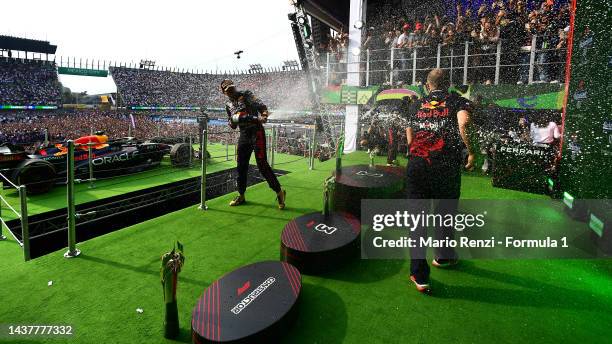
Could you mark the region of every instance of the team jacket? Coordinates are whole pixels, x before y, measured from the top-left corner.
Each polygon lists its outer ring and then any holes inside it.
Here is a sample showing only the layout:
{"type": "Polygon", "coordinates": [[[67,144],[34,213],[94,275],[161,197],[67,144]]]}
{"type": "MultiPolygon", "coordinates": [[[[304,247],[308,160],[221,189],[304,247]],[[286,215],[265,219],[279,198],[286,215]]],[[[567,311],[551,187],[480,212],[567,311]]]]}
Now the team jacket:
{"type": "Polygon", "coordinates": [[[410,155],[414,157],[420,157],[426,159],[429,163],[443,161],[460,161],[461,152],[465,146],[460,135],[457,118],[457,113],[462,110],[469,110],[471,106],[469,101],[455,93],[450,93],[438,90],[432,92],[427,96],[412,104],[409,109],[407,118],[409,127],[413,129],[413,139],[410,148],[410,155]]]}
{"type": "Polygon", "coordinates": [[[241,131],[243,131],[255,127],[259,124],[258,118],[261,113],[267,110],[267,106],[261,102],[261,100],[255,97],[251,91],[239,91],[236,100],[228,99],[225,106],[226,111],[230,125],[235,128],[235,124],[237,123],[241,131]]]}

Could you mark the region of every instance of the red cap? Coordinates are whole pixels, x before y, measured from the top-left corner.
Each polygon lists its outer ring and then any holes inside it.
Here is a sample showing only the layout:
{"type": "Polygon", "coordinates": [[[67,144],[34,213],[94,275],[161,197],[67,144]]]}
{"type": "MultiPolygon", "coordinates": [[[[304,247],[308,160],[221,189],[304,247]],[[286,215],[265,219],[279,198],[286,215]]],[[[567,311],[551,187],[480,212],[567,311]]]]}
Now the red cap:
{"type": "Polygon", "coordinates": [[[403,25],[403,30],[406,31],[410,30],[410,25],[407,23],[403,25]]]}
{"type": "Polygon", "coordinates": [[[422,24],[417,22],[415,25],[415,29],[418,30],[422,28],[422,24]]]}

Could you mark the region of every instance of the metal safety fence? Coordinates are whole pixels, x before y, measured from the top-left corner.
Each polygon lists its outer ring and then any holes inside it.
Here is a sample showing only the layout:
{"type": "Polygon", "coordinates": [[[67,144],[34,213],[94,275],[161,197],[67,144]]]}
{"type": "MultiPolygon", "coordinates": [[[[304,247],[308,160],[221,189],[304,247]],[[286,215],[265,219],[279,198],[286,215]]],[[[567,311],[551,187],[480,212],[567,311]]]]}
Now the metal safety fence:
{"type": "Polygon", "coordinates": [[[468,84],[473,83],[496,84],[528,84],[546,82],[562,82],[566,57],[566,47],[556,47],[540,41],[544,38],[533,34],[530,46],[517,47],[508,40],[486,43],[468,41],[452,44],[438,44],[434,46],[419,46],[411,48],[400,48],[356,50],[354,56],[359,57],[358,62],[350,62],[347,50],[334,53],[326,52],[324,72],[326,85],[344,83],[349,74],[359,74],[360,86],[388,84],[392,85],[403,84],[416,85],[423,82],[428,71],[434,68],[448,70],[451,84],[468,84]]]}
{"type": "MultiPolygon", "coordinates": [[[[208,156],[207,152],[211,141],[210,128],[205,120],[197,151],[197,156],[200,160],[200,200],[198,208],[202,210],[207,210],[206,190],[210,187],[217,187],[233,182],[225,179],[210,186],[207,173],[212,162],[224,158],[225,161],[230,161],[232,157],[236,160],[238,155],[237,148],[238,132],[228,130],[212,130],[216,143],[225,145],[224,154],[208,156]],[[229,147],[233,146],[233,154],[229,147]]],[[[75,231],[77,219],[97,215],[95,211],[81,210],[81,212],[75,212],[75,193],[74,184],[80,182],[92,182],[99,179],[93,178],[92,163],[89,164],[90,168],[89,178],[81,179],[75,179],[74,154],[75,148],[87,147],[89,151],[92,144],[76,144],[71,140],[67,142],[68,146],[67,175],[66,179],[68,222],[67,226],[68,234],[68,249],[64,255],[66,258],[77,257],[81,252],[76,246],[76,235],[75,231]]],[[[308,159],[310,169],[314,169],[314,157],[317,151],[316,138],[316,128],[302,128],[308,141],[302,146],[306,149],[293,159],[280,162],[276,161],[276,155],[279,151],[279,142],[286,140],[285,146],[290,145],[290,140],[284,135],[279,135],[282,129],[280,126],[266,125],[267,159],[272,168],[282,165],[308,159]]],[[[195,142],[190,134],[188,138],[190,146],[193,147],[195,142]]],[[[190,157],[190,167],[193,163],[193,153],[190,157]]],[[[296,142],[300,141],[298,137],[292,139],[296,142]]]]}
{"type": "Polygon", "coordinates": [[[4,174],[0,173],[0,241],[7,240],[7,237],[3,235],[3,230],[5,226],[8,231],[23,249],[24,260],[26,261],[30,260],[30,237],[29,230],[27,202],[26,187],[23,185],[17,185],[10,181],[4,174]],[[5,207],[20,220],[21,230],[21,238],[16,237],[11,230],[10,231],[6,222],[7,217],[3,215],[3,208],[5,207]],[[8,201],[4,196],[4,184],[6,182],[10,188],[17,190],[19,196],[20,204],[19,211],[16,210],[8,201]]]}
{"type": "MultiPolygon", "coordinates": [[[[147,171],[147,163],[134,166],[106,166],[94,164],[98,142],[77,143],[71,139],[61,145],[67,150],[61,153],[66,155],[65,171],[58,169],[57,174],[49,177],[51,179],[32,183],[50,183],[66,186],[66,212],[62,215],[53,215],[51,231],[43,231],[43,224],[38,222],[47,220],[37,220],[34,232],[29,234],[26,186],[16,184],[0,172],[0,181],[4,180],[6,184],[19,193],[20,209],[14,206],[15,201],[9,202],[0,191],[0,218],[2,222],[0,229],[0,238],[5,239],[2,231],[7,225],[2,210],[9,209],[21,222],[21,236],[9,230],[23,248],[25,261],[30,259],[29,240],[61,231],[67,231],[67,249],[63,256],[67,258],[78,257],[81,252],[77,245],[76,227],[95,218],[104,218],[120,212],[130,211],[127,200],[113,201],[109,204],[97,205],[91,208],[76,207],[77,200],[76,184],[87,184],[90,189],[96,188],[97,182],[113,178],[118,174],[125,175],[133,175],[147,171]]],[[[206,120],[201,134],[195,137],[190,129],[186,131],[187,136],[180,138],[164,138],[167,140],[187,143],[194,149],[189,156],[189,164],[185,167],[193,169],[197,159],[200,165],[200,209],[206,209],[206,190],[210,188],[224,188],[224,184],[230,190],[229,184],[236,181],[207,175],[212,164],[227,162],[238,158],[238,148],[239,132],[218,126],[209,126],[206,120]],[[224,145],[225,149],[214,149],[215,155],[207,154],[211,145],[224,145]]],[[[315,169],[315,158],[320,158],[325,146],[318,143],[321,135],[313,125],[288,125],[287,124],[265,124],[265,133],[268,163],[273,168],[306,160],[309,169],[315,169]]],[[[140,156],[147,160],[146,154],[160,154],[153,152],[141,152],[140,156]]],[[[8,169],[0,171],[12,175],[15,171],[8,169]]],[[[98,184],[100,188],[109,186],[108,182],[98,184]]],[[[165,168],[162,174],[175,173],[174,169],[168,172],[165,168]]],[[[143,200],[138,206],[147,206],[143,200]]],[[[174,193],[171,197],[180,197],[174,193]]]]}

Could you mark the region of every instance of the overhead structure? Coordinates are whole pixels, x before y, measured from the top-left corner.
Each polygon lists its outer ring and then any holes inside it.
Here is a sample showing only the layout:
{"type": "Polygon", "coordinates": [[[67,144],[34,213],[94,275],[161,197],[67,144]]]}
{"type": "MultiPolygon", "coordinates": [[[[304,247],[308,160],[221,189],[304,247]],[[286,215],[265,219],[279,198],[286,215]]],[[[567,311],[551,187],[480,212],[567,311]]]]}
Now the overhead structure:
{"type": "Polygon", "coordinates": [[[300,2],[305,13],[315,18],[336,31],[340,31],[348,26],[350,0],[305,0],[300,2]]]}
{"type": "Polygon", "coordinates": [[[341,31],[347,27],[348,17],[349,0],[317,1],[306,1],[293,0],[294,13],[289,14],[294,37],[302,70],[307,72],[311,89],[313,103],[318,114],[322,125],[322,132],[323,140],[318,142],[329,144],[332,151],[336,151],[337,137],[335,126],[337,121],[332,113],[328,111],[320,104],[319,95],[323,84],[322,69],[324,62],[320,61],[316,50],[319,43],[326,39],[330,29],[341,31]]]}
{"type": "Polygon", "coordinates": [[[295,60],[286,60],[288,61],[283,61],[282,71],[289,70],[299,70],[299,63],[295,60]]]}
{"type": "Polygon", "coordinates": [[[7,50],[12,50],[29,52],[47,54],[52,54],[50,55],[56,54],[57,46],[51,44],[47,41],[21,38],[9,36],[0,35],[0,49],[7,50]]]}
{"type": "Polygon", "coordinates": [[[264,69],[261,64],[251,64],[250,63],[248,72],[251,73],[263,73],[264,71],[264,69]]]}
{"type": "Polygon", "coordinates": [[[139,64],[139,68],[142,69],[154,69],[156,64],[156,62],[152,60],[142,59],[141,59],[139,64]]]}

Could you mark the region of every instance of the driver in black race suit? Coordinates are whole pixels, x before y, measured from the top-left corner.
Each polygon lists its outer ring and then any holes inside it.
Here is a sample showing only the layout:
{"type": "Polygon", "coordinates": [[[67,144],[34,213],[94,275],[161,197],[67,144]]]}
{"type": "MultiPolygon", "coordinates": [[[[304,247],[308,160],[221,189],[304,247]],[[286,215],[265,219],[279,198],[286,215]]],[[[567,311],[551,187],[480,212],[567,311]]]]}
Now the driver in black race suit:
{"type": "MultiPolygon", "coordinates": [[[[471,103],[466,99],[453,92],[449,93],[448,89],[450,85],[446,72],[441,69],[434,69],[428,74],[426,86],[430,94],[411,105],[408,112],[408,126],[406,132],[410,155],[407,170],[406,190],[408,199],[413,200],[410,204],[424,209],[413,209],[413,213],[428,212],[429,200],[435,200],[434,214],[449,215],[454,216],[457,210],[461,184],[462,152],[467,148],[468,154],[466,169],[473,168],[474,154],[468,138],[468,128],[471,103]]],[[[418,246],[411,249],[410,278],[419,292],[428,292],[430,270],[425,257],[427,248],[418,246]]],[[[436,250],[432,265],[443,268],[457,264],[457,256],[453,248],[444,247],[436,250]]],[[[454,238],[454,228],[442,226],[435,228],[436,239],[454,238]]],[[[427,235],[425,227],[421,227],[411,232],[411,236],[418,242],[427,235]]]]}
{"type": "Polygon", "coordinates": [[[225,79],[221,84],[221,91],[229,98],[225,106],[228,117],[229,126],[233,129],[239,128],[240,132],[237,151],[238,153],[237,159],[238,187],[239,194],[230,202],[230,206],[237,206],[246,203],[245,194],[247,184],[248,170],[250,158],[254,150],[257,165],[260,172],[267,182],[270,188],[276,192],[279,209],[285,209],[285,203],[286,191],[282,190],[277,178],[267,161],[265,133],[263,125],[267,120],[269,114],[266,106],[249,91],[237,91],[235,85],[231,80],[225,79]]]}

